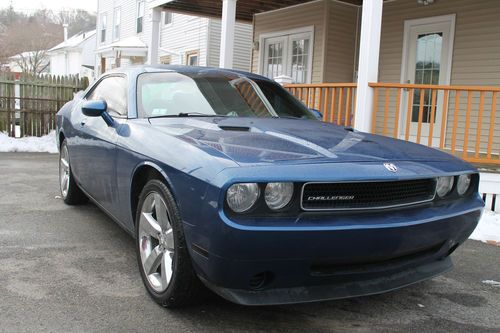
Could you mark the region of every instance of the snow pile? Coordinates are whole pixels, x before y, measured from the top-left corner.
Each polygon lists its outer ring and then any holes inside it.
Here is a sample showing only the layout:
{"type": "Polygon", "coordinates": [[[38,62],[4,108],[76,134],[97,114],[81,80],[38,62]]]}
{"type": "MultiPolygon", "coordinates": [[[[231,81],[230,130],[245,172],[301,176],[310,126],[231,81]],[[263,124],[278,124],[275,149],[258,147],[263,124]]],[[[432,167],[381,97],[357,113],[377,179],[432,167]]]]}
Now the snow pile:
{"type": "Polygon", "coordinates": [[[51,131],[49,134],[41,137],[34,137],[12,138],[8,136],[4,133],[0,132],[0,152],[37,152],[58,153],[56,141],[55,131],[51,131]]]}
{"type": "Polygon", "coordinates": [[[483,215],[478,225],[472,234],[471,233],[470,239],[478,240],[494,244],[500,245],[500,214],[491,211],[485,210],[483,215]]]}

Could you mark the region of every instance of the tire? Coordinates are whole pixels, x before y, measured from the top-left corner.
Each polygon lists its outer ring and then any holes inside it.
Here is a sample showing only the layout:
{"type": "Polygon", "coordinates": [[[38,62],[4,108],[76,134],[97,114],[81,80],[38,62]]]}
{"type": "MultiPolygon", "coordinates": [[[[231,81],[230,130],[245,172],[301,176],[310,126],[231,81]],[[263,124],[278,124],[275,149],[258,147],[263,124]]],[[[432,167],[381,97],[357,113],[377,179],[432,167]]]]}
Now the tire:
{"type": "Polygon", "coordinates": [[[76,183],[74,179],[70,164],[69,153],[66,139],[64,139],[60,149],[59,164],[59,180],[61,195],[65,203],[69,205],[75,205],[85,203],[88,199],[76,183]]]}
{"type": "Polygon", "coordinates": [[[180,214],[174,199],[166,185],[161,180],[153,179],[147,183],[140,194],[136,217],[136,249],[138,264],[143,282],[151,297],[159,304],[164,307],[173,308],[189,305],[199,302],[204,295],[204,288],[193,268],[186,244],[180,214]]]}

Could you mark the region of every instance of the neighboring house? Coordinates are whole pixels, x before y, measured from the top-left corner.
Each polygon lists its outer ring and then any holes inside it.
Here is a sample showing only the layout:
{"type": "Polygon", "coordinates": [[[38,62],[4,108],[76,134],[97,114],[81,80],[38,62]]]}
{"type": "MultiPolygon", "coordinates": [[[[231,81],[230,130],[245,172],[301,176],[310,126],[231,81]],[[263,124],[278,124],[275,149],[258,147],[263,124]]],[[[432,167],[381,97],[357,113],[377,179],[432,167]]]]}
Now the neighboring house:
{"type": "MultiPolygon", "coordinates": [[[[194,16],[164,11],[159,16],[151,15],[151,1],[121,0],[98,0],[97,36],[97,64],[99,74],[111,68],[133,64],[140,64],[148,62],[148,48],[152,40],[153,30],[158,32],[158,53],[155,62],[166,64],[178,64],[208,66],[218,66],[221,29],[221,19],[194,16]],[[152,24],[154,19],[160,20],[157,31],[152,24]]],[[[245,70],[250,70],[250,65],[252,38],[252,27],[250,23],[236,23],[237,36],[234,45],[234,68],[245,70]]]]}
{"type": "Polygon", "coordinates": [[[86,77],[91,78],[93,75],[95,64],[95,62],[96,30],[83,32],[73,36],[52,48],[47,53],[50,60],[50,74],[55,75],[78,75],[81,77],[86,77]]]}
{"type": "Polygon", "coordinates": [[[48,74],[50,69],[50,62],[46,50],[40,50],[38,51],[28,51],[17,54],[13,56],[9,57],[8,62],[5,67],[7,67],[10,72],[19,73],[26,72],[30,72],[30,73],[35,71],[39,74],[48,74]]]}

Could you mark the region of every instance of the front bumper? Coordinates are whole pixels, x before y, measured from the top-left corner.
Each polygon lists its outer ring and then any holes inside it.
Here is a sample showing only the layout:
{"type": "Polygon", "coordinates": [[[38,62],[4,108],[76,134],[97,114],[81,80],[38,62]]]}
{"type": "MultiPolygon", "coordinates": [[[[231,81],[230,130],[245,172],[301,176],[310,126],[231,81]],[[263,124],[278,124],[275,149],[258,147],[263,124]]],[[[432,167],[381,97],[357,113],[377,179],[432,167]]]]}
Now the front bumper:
{"type": "Polygon", "coordinates": [[[206,222],[195,225],[185,222],[185,231],[196,271],[207,286],[225,298],[236,303],[251,305],[263,305],[318,301],[382,293],[433,277],[451,268],[452,264],[449,255],[472,233],[480,218],[484,204],[479,195],[470,198],[440,205],[430,204],[395,210],[360,213],[303,214],[293,221],[257,221],[235,222],[227,219],[223,213],[205,210],[206,222]]]}

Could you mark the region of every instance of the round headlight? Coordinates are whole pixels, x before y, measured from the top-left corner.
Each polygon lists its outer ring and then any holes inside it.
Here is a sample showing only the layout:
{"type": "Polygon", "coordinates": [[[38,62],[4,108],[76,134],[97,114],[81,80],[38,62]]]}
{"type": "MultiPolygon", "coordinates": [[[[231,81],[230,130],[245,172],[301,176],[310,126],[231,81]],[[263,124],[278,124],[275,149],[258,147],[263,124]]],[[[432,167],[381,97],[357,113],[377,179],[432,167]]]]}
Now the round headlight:
{"type": "Polygon", "coordinates": [[[274,210],[278,210],[286,206],[290,201],[293,195],[294,186],[293,183],[281,182],[274,183],[267,183],[265,190],[265,199],[266,203],[270,209],[274,210]]]}
{"type": "Polygon", "coordinates": [[[447,195],[451,190],[453,186],[454,181],[454,177],[438,177],[437,179],[436,192],[439,197],[443,197],[447,195]]]}
{"type": "Polygon", "coordinates": [[[471,175],[469,174],[463,174],[458,177],[457,186],[457,193],[461,196],[465,194],[469,188],[471,181],[471,175]]]}
{"type": "Polygon", "coordinates": [[[248,210],[254,205],[258,198],[260,193],[259,186],[255,183],[238,183],[230,186],[227,191],[227,195],[226,199],[229,206],[234,212],[240,213],[244,212],[248,210]]]}

